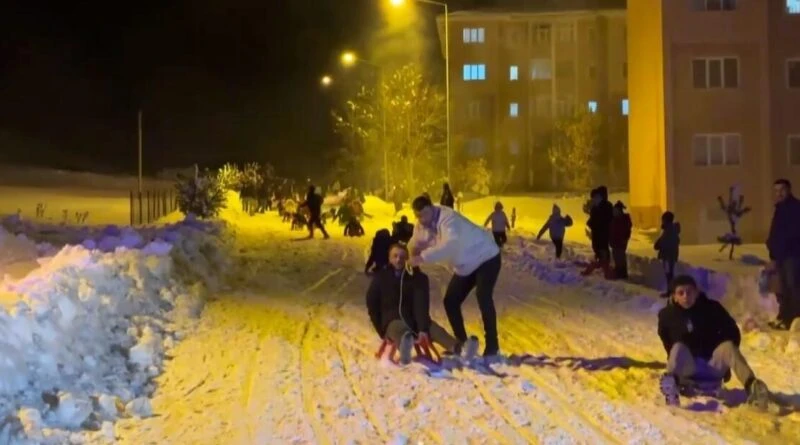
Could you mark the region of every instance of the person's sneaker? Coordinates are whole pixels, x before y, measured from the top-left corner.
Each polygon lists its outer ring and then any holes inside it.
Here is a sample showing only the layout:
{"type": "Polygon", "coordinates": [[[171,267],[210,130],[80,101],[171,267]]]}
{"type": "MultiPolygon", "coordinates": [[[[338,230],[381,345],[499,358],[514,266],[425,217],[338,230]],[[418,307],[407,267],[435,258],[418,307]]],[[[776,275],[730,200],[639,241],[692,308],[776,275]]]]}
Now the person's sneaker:
{"type": "Polygon", "coordinates": [[[754,379],[747,390],[748,396],[747,403],[763,411],[768,410],[770,394],[768,388],[764,382],[758,379],[754,379]]]}
{"type": "Polygon", "coordinates": [[[666,404],[669,406],[680,406],[680,400],[679,387],[675,376],[671,374],[663,374],[660,380],[660,390],[665,399],[666,404]]]}
{"type": "Polygon", "coordinates": [[[400,363],[403,365],[407,365],[411,363],[412,359],[412,352],[414,344],[414,338],[412,334],[408,333],[402,337],[399,347],[400,359],[400,363]]]}
{"type": "Polygon", "coordinates": [[[477,337],[471,336],[464,344],[462,348],[462,358],[468,361],[473,360],[476,356],[478,352],[479,342],[477,337]]]}

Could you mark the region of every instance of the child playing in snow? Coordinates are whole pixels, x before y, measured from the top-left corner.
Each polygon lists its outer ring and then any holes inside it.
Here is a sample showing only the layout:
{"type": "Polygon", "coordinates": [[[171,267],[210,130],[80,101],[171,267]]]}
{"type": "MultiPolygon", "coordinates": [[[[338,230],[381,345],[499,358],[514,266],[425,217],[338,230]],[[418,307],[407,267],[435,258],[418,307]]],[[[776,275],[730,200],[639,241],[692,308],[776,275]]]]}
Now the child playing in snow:
{"type": "Polygon", "coordinates": [[[490,214],[485,222],[484,227],[487,227],[491,222],[491,228],[496,244],[501,248],[507,241],[506,230],[511,228],[507,217],[503,210],[503,206],[501,202],[497,202],[495,205],[495,210],[490,214]]]}
{"type": "MultiPolygon", "coordinates": [[[[660,236],[656,241],[653,248],[658,252],[657,258],[661,260],[665,273],[667,285],[672,282],[674,275],[674,269],[679,257],[680,233],[680,223],[675,222],[675,217],[672,212],[668,211],[661,216],[662,224],[661,223],[662,232],[660,236]]],[[[664,298],[668,297],[668,293],[660,295],[664,298]]]]}
{"type": "Polygon", "coordinates": [[[566,228],[572,226],[573,222],[571,217],[568,215],[562,217],[560,208],[558,205],[554,204],[552,208],[552,212],[548,219],[539,232],[537,236],[538,241],[546,231],[549,231],[549,235],[555,247],[556,258],[560,260],[563,249],[563,244],[566,228]]]}

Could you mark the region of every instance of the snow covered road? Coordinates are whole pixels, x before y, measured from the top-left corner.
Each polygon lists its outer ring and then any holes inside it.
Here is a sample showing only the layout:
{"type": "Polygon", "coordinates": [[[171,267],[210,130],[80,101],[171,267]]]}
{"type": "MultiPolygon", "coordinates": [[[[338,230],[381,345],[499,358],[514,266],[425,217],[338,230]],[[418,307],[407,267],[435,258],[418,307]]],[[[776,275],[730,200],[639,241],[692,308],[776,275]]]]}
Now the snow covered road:
{"type": "MultiPolygon", "coordinates": [[[[509,375],[503,379],[466,371],[455,371],[451,380],[428,377],[418,363],[404,369],[383,366],[372,357],[379,343],[368,320],[363,298],[369,279],[362,274],[366,239],[334,239],[294,242],[291,237],[300,237],[268,216],[257,216],[239,229],[241,271],[235,288],[210,300],[196,331],[173,349],[153,402],[156,417],[143,421],[121,420],[116,429],[121,443],[138,444],[428,443],[555,444],[644,443],[800,443],[800,417],[797,413],[781,416],[758,414],[743,406],[727,407],[716,401],[701,401],[690,409],[664,408],[657,384],[665,356],[655,332],[655,314],[659,303],[654,291],[579,277],[575,268],[540,260],[547,254],[544,246],[514,238],[504,257],[504,268],[496,291],[501,347],[512,359],[494,368],[509,375]]],[[[800,390],[800,377],[796,372],[797,358],[744,349],[755,368],[773,388],[793,395],[800,390]]],[[[447,326],[440,300],[450,275],[442,267],[426,267],[432,281],[433,317],[447,326]]],[[[477,304],[472,296],[465,304],[465,316],[471,333],[481,334],[477,304]]],[[[741,390],[731,394],[733,404],[741,402],[741,390]]]]}

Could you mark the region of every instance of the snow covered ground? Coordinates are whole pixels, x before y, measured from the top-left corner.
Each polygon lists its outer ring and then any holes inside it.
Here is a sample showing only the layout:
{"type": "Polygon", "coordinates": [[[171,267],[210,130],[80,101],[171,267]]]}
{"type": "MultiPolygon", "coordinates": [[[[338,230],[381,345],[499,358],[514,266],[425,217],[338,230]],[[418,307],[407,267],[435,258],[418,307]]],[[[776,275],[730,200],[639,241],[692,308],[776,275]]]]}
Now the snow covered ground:
{"type": "MultiPolygon", "coordinates": [[[[153,399],[154,417],[145,420],[123,419],[115,426],[120,443],[222,444],[323,443],[500,443],[587,444],[610,443],[800,443],[800,416],[790,408],[768,414],[754,412],[744,404],[741,386],[732,381],[724,401],[701,399],[686,402],[680,410],[665,407],[656,385],[666,357],[656,334],[656,313],[663,304],[655,290],[642,286],[580,277],[574,264],[554,262],[550,245],[522,235],[513,236],[504,256],[504,267],[496,293],[502,349],[511,360],[494,368],[509,375],[503,379],[467,371],[454,371],[452,379],[435,379],[424,374],[419,363],[404,369],[383,366],[372,357],[379,343],[368,321],[363,297],[369,279],[362,273],[368,239],[346,239],[336,232],[331,240],[298,241],[305,233],[293,232],[274,215],[243,217],[234,210],[225,214],[236,230],[238,247],[232,290],[218,293],[208,302],[196,331],[173,349],[153,399]]],[[[785,400],[800,404],[798,333],[769,334],[756,330],[746,334],[743,349],[757,373],[785,400]]],[[[432,278],[433,317],[447,325],[440,301],[450,274],[442,267],[425,267],[432,278]]],[[[365,224],[368,235],[391,222],[391,209],[371,198],[365,207],[374,217],[365,224]]],[[[469,330],[481,334],[476,302],[470,298],[465,305],[469,330]]],[[[743,292],[720,275],[706,280],[716,287],[743,292]]],[[[581,246],[573,246],[571,255],[579,258],[581,246]]]]}

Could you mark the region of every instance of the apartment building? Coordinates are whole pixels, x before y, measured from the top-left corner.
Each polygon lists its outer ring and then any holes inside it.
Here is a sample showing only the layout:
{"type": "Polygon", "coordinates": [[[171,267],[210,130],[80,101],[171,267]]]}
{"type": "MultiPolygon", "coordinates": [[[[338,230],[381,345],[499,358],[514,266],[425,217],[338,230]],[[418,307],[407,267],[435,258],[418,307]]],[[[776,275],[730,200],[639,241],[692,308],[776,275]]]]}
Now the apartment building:
{"type": "MultiPolygon", "coordinates": [[[[575,107],[585,107],[606,116],[619,145],[627,145],[627,90],[625,0],[599,0],[508,1],[500,8],[452,12],[449,18],[450,41],[451,129],[453,134],[454,158],[485,157],[497,177],[509,178],[513,188],[546,188],[552,186],[553,176],[547,156],[550,135],[556,118],[572,113],[575,107]]],[[[439,17],[440,35],[444,32],[443,17],[439,17]]]]}
{"type": "Polygon", "coordinates": [[[714,243],[717,236],[728,231],[728,223],[716,200],[717,195],[726,196],[730,185],[738,185],[752,211],[740,221],[739,232],[747,242],[760,242],[766,237],[772,212],[771,184],[777,177],[785,177],[800,185],[800,0],[628,0],[629,144],[630,206],[636,225],[657,227],[660,214],[666,209],[672,210],[683,224],[683,241],[687,243],[714,243]]]}

